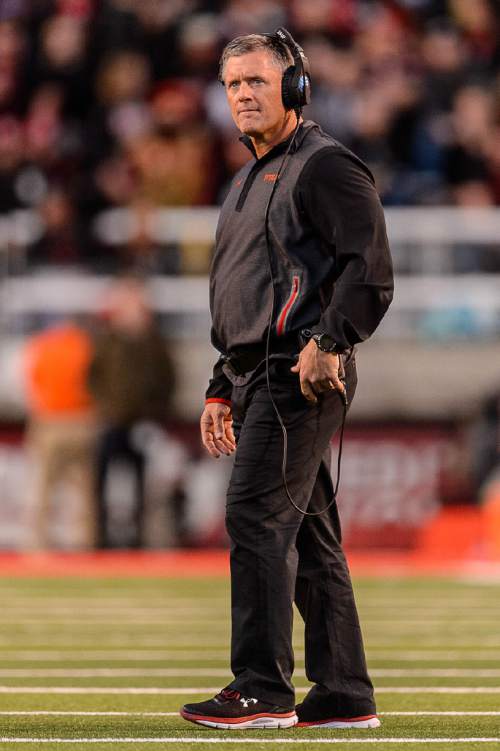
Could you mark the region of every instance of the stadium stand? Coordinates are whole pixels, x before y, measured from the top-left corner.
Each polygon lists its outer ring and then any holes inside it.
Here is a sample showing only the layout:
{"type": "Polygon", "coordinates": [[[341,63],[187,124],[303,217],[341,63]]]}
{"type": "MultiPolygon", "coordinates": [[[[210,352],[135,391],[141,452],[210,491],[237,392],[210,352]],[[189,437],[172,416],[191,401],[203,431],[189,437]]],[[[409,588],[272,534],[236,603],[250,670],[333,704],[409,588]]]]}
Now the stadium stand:
{"type": "Polygon", "coordinates": [[[307,114],[357,152],[374,170],[385,205],[425,205],[492,206],[500,204],[499,47],[499,4],[488,0],[428,0],[389,2],[366,0],[261,0],[249,6],[240,0],[215,1],[95,0],[3,0],[0,7],[0,214],[29,209],[36,211],[37,221],[27,252],[27,269],[43,264],[82,266],[105,272],[133,263],[156,273],[176,274],[183,271],[175,243],[162,247],[149,242],[142,228],[151,207],[212,205],[220,202],[231,175],[247,157],[243,147],[236,143],[217,77],[217,59],[225,42],[240,32],[271,30],[282,23],[288,26],[307,51],[314,71],[315,97],[307,114]],[[123,206],[133,211],[137,231],[123,243],[105,244],[94,230],[100,211],[123,206]]]}

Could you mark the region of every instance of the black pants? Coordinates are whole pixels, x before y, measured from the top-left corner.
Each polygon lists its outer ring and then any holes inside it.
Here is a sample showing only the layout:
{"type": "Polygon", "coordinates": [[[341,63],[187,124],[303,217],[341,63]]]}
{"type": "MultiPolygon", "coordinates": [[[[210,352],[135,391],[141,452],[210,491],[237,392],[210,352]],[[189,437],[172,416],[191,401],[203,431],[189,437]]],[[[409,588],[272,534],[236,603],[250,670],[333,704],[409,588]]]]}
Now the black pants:
{"type": "MultiPolygon", "coordinates": [[[[226,522],[231,544],[232,622],[232,668],[235,678],[230,687],[246,695],[286,707],[294,706],[292,631],[294,599],[305,622],[305,660],[307,677],[314,685],[305,700],[330,716],[356,716],[374,713],[373,688],[367,672],[361,633],[349,573],[341,545],[340,523],[335,502],[327,513],[313,517],[303,516],[292,507],[284,491],[281,472],[283,436],[268,394],[264,371],[260,368],[247,384],[233,388],[233,414],[238,444],[227,499],[226,522]]],[[[335,391],[322,395],[317,406],[311,406],[301,394],[298,376],[289,372],[293,360],[272,360],[270,367],[272,392],[288,431],[287,482],[294,500],[302,508],[313,512],[324,508],[334,496],[330,471],[330,441],[342,421],[342,403],[335,391]]],[[[353,359],[346,367],[346,384],[349,401],[353,398],[357,382],[355,364],[353,359]]]]}
{"type": "Polygon", "coordinates": [[[114,462],[121,461],[129,465],[132,469],[135,481],[134,503],[133,512],[131,537],[127,546],[136,548],[142,546],[143,538],[145,495],[144,485],[145,465],[145,456],[133,443],[131,439],[132,425],[114,425],[103,430],[98,441],[96,461],[96,489],[98,512],[98,547],[108,548],[113,546],[112,537],[110,533],[108,515],[108,505],[106,495],[106,482],[110,468],[114,462]]]}

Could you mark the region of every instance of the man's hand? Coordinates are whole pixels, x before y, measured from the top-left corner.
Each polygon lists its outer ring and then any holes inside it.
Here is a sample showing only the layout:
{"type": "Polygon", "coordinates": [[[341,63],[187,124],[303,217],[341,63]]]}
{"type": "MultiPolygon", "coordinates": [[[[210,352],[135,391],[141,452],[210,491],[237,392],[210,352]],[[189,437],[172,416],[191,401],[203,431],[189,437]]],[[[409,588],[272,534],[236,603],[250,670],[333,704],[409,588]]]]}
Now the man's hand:
{"type": "Polygon", "coordinates": [[[313,403],[317,403],[319,394],[336,389],[345,396],[345,389],[339,377],[340,360],[338,354],[324,352],[318,348],[314,340],[310,340],[300,353],[298,363],[292,367],[291,371],[299,374],[301,390],[306,399],[313,403]]]}
{"type": "Polygon", "coordinates": [[[206,405],[201,417],[200,422],[201,437],[204,446],[212,457],[219,458],[221,454],[229,455],[235,451],[236,443],[232,426],[232,420],[231,407],[222,403],[214,402],[206,405]]]}

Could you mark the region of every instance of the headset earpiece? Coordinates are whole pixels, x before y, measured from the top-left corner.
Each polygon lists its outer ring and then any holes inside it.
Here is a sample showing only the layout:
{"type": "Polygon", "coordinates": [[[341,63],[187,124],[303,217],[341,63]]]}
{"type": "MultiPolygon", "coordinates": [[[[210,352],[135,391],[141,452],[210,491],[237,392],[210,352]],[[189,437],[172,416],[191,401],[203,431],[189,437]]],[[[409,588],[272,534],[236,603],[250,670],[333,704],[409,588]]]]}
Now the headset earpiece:
{"type": "Polygon", "coordinates": [[[275,32],[274,37],[291,52],[295,64],[289,66],[284,72],[282,80],[282,98],[285,109],[290,110],[301,110],[303,106],[309,104],[311,95],[311,90],[310,69],[309,62],[302,49],[295,41],[290,33],[281,26],[275,32]]]}
{"type": "Polygon", "coordinates": [[[295,72],[295,66],[293,65],[287,68],[283,73],[281,90],[282,90],[282,98],[283,104],[286,110],[290,110],[295,108],[294,102],[295,98],[291,96],[292,88],[292,82],[295,72]]]}

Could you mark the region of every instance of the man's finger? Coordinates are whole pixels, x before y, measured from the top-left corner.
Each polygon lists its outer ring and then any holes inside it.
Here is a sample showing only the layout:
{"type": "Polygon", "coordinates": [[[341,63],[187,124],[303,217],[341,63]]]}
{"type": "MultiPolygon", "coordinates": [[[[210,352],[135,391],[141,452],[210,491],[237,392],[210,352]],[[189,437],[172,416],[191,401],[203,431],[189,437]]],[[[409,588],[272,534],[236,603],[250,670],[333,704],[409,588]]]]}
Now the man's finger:
{"type": "Polygon", "coordinates": [[[223,454],[227,456],[228,456],[232,453],[232,449],[229,444],[226,444],[225,440],[223,440],[215,438],[214,441],[215,446],[218,451],[223,454]]]}
{"type": "Polygon", "coordinates": [[[316,393],[324,393],[332,390],[335,388],[332,380],[328,378],[325,378],[319,381],[312,382],[312,385],[316,393]]]}
{"type": "Polygon", "coordinates": [[[232,420],[225,420],[224,424],[225,426],[225,432],[226,438],[231,444],[233,451],[236,447],[236,441],[234,433],[232,424],[232,420]]]}
{"type": "Polygon", "coordinates": [[[341,380],[336,376],[334,376],[329,379],[329,383],[331,384],[331,388],[333,388],[339,391],[343,392],[345,391],[345,387],[341,380]]]}
{"type": "Polygon", "coordinates": [[[313,403],[317,403],[317,397],[314,391],[310,382],[306,380],[301,381],[301,389],[302,393],[307,400],[313,403]]]}
{"type": "Polygon", "coordinates": [[[214,440],[213,435],[210,431],[205,431],[202,435],[202,442],[204,446],[210,455],[215,458],[220,458],[220,453],[217,449],[214,440]]]}
{"type": "Polygon", "coordinates": [[[217,449],[222,453],[229,455],[234,449],[233,444],[228,439],[226,435],[226,427],[224,417],[222,413],[214,417],[214,442],[217,449]]]}
{"type": "Polygon", "coordinates": [[[221,439],[215,437],[215,444],[220,451],[225,454],[228,455],[233,452],[235,447],[233,443],[224,435],[221,439]]]}
{"type": "Polygon", "coordinates": [[[330,379],[331,388],[339,392],[342,398],[344,405],[347,406],[348,402],[347,398],[347,394],[345,384],[339,379],[330,379]]]}

